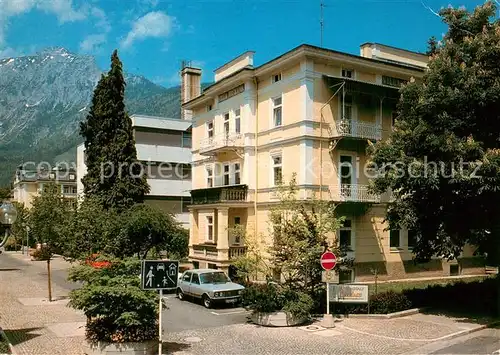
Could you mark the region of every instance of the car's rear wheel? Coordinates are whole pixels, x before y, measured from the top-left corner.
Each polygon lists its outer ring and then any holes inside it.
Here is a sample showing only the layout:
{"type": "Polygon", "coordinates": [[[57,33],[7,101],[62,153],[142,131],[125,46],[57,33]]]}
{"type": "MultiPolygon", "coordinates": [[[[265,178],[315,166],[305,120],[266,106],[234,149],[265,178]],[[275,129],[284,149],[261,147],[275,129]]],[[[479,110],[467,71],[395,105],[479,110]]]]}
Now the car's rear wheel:
{"type": "Polygon", "coordinates": [[[178,288],[177,291],[177,295],[179,299],[180,301],[181,299],[181,301],[185,299],[184,294],[180,288],[178,288]]]}
{"type": "Polygon", "coordinates": [[[212,300],[205,294],[206,295],[203,295],[202,299],[204,307],[209,308],[211,308],[212,304],[212,300]]]}

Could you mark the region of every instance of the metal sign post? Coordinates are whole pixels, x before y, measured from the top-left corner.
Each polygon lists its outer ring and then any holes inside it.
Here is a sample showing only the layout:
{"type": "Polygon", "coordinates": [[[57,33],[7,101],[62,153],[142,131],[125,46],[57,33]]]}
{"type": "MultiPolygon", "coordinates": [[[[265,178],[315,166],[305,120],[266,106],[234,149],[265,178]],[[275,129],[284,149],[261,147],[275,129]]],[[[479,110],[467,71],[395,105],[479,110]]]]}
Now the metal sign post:
{"type": "Polygon", "coordinates": [[[322,281],[326,283],[326,314],[324,320],[324,324],[325,328],[330,328],[334,327],[333,319],[330,315],[330,284],[334,279],[335,271],[333,271],[337,263],[337,258],[335,254],[330,251],[327,251],[321,255],[320,262],[321,265],[324,270],[322,274],[322,281]]]}
{"type": "Polygon", "coordinates": [[[162,321],[163,299],[163,290],[177,289],[178,279],[179,261],[161,260],[143,260],[141,267],[141,288],[145,290],[159,290],[159,344],[158,349],[160,355],[162,354],[162,344],[163,340],[162,333],[162,321]]]}

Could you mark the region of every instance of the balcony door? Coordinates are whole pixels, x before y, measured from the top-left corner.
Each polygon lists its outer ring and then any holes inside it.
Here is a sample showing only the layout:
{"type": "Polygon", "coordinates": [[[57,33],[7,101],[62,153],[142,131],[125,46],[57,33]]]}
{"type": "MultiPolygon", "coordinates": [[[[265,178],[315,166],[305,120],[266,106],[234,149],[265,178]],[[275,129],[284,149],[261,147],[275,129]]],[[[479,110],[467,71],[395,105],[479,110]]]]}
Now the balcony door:
{"type": "Polygon", "coordinates": [[[224,137],[227,144],[228,138],[229,140],[230,130],[230,115],[229,113],[225,113],[224,116],[224,137]]]}
{"type": "Polygon", "coordinates": [[[339,177],[340,193],[340,197],[341,197],[347,200],[350,200],[355,197],[356,188],[355,181],[355,175],[354,162],[355,158],[353,155],[341,154],[339,158],[339,177]]]}

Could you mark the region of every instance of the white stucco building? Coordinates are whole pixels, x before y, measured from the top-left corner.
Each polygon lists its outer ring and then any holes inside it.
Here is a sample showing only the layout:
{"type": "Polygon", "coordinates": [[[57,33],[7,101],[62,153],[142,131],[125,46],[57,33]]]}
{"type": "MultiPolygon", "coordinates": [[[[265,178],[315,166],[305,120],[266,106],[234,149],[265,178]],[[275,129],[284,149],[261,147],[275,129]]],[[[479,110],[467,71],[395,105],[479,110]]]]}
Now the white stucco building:
{"type": "MultiPolygon", "coordinates": [[[[150,187],[150,192],[146,198],[146,203],[154,205],[167,212],[172,213],[187,229],[189,226],[189,212],[187,207],[191,202],[190,194],[191,186],[191,121],[141,115],[132,115],[132,120],[138,160],[143,163],[150,187]]],[[[83,196],[84,189],[81,179],[86,173],[86,166],[84,160],[84,144],[77,146],[77,191],[79,196],[83,196]]]]}

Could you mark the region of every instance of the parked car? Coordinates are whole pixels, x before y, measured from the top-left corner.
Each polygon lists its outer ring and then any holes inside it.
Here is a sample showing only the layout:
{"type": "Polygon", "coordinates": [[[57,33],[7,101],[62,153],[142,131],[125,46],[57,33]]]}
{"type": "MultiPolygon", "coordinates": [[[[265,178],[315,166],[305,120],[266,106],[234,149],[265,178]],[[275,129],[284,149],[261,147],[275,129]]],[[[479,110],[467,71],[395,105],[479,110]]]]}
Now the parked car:
{"type": "Polygon", "coordinates": [[[213,304],[217,303],[234,304],[238,303],[241,299],[241,294],[245,286],[232,282],[229,278],[223,271],[211,269],[196,269],[194,270],[188,270],[183,273],[178,282],[177,295],[180,300],[184,300],[187,295],[202,300],[203,304],[206,308],[211,308],[213,304]]]}

